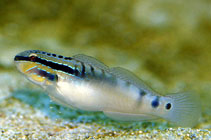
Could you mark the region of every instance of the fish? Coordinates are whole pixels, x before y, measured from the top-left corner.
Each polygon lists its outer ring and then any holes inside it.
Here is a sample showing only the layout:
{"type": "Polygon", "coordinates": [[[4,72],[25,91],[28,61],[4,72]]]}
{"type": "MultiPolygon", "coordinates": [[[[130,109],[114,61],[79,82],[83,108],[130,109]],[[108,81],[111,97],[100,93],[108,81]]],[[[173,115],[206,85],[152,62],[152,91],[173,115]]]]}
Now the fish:
{"type": "Polygon", "coordinates": [[[29,50],[18,53],[14,58],[14,62],[18,70],[29,80],[33,83],[43,88],[51,99],[57,103],[67,107],[89,111],[96,111],[103,112],[104,114],[112,119],[119,121],[151,121],[159,119],[163,119],[172,123],[178,126],[187,127],[192,127],[196,125],[201,115],[201,105],[199,97],[196,93],[188,92],[182,92],[163,95],[155,91],[133,73],[126,69],[119,67],[109,67],[93,57],[82,54],[75,55],[71,57],[67,57],[38,50],[29,50]]]}

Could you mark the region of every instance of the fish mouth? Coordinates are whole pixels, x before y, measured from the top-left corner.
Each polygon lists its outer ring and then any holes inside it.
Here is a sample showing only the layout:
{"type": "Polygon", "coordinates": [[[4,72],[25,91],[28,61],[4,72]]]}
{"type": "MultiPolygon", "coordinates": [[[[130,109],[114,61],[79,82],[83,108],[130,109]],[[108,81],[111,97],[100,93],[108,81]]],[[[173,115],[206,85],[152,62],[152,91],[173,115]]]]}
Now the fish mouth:
{"type": "Polygon", "coordinates": [[[14,61],[29,61],[29,57],[19,56],[21,55],[17,55],[14,57],[14,61]]]}
{"type": "Polygon", "coordinates": [[[16,67],[19,72],[24,73],[21,68],[21,62],[17,60],[15,60],[14,63],[16,67]]]}

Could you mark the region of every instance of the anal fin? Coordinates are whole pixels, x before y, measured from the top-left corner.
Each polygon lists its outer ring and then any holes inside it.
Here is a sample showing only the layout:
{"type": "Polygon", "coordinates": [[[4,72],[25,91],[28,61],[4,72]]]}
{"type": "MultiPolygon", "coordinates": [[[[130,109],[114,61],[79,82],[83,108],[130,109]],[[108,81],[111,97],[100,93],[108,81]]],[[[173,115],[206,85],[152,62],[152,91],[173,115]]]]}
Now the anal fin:
{"type": "Polygon", "coordinates": [[[104,114],[110,118],[115,120],[124,121],[149,121],[158,119],[160,118],[155,116],[143,114],[131,114],[127,113],[113,112],[108,112],[104,111],[104,114]]]}

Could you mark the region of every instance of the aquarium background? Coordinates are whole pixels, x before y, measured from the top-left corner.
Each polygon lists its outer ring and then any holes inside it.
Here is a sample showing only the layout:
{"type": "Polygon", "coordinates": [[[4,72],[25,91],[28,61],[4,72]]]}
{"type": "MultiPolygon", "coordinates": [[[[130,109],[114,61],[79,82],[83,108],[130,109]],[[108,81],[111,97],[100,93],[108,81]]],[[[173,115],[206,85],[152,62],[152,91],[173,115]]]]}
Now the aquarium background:
{"type": "Polygon", "coordinates": [[[169,139],[182,138],[202,138],[209,139],[211,127],[211,35],[211,1],[207,0],[190,0],[184,1],[158,0],[154,1],[150,0],[118,0],[114,1],[110,0],[105,1],[95,0],[62,0],[38,0],[34,1],[22,0],[0,0],[0,131],[0,137],[4,138],[41,139],[61,138],[62,139],[115,138],[119,139],[124,138],[136,138],[140,139],[163,138],[169,139]],[[69,109],[56,104],[50,100],[43,90],[27,81],[16,69],[13,62],[13,57],[21,51],[35,49],[60,54],[66,56],[71,56],[77,54],[85,54],[95,57],[109,66],[120,66],[130,70],[137,75],[160,94],[164,94],[185,91],[190,91],[195,92],[200,95],[202,102],[202,117],[198,125],[194,128],[178,128],[164,121],[123,123],[111,120],[106,117],[101,113],[97,112],[87,112],[69,109]]]}

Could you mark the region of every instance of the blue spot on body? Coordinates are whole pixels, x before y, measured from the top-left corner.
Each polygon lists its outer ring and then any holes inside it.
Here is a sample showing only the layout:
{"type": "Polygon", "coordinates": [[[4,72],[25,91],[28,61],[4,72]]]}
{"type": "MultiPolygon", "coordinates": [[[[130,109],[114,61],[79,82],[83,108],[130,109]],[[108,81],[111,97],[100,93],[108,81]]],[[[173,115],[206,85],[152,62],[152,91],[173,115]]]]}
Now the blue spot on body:
{"type": "Polygon", "coordinates": [[[151,104],[153,108],[155,108],[159,106],[159,97],[157,96],[155,100],[153,100],[151,104]]]}

